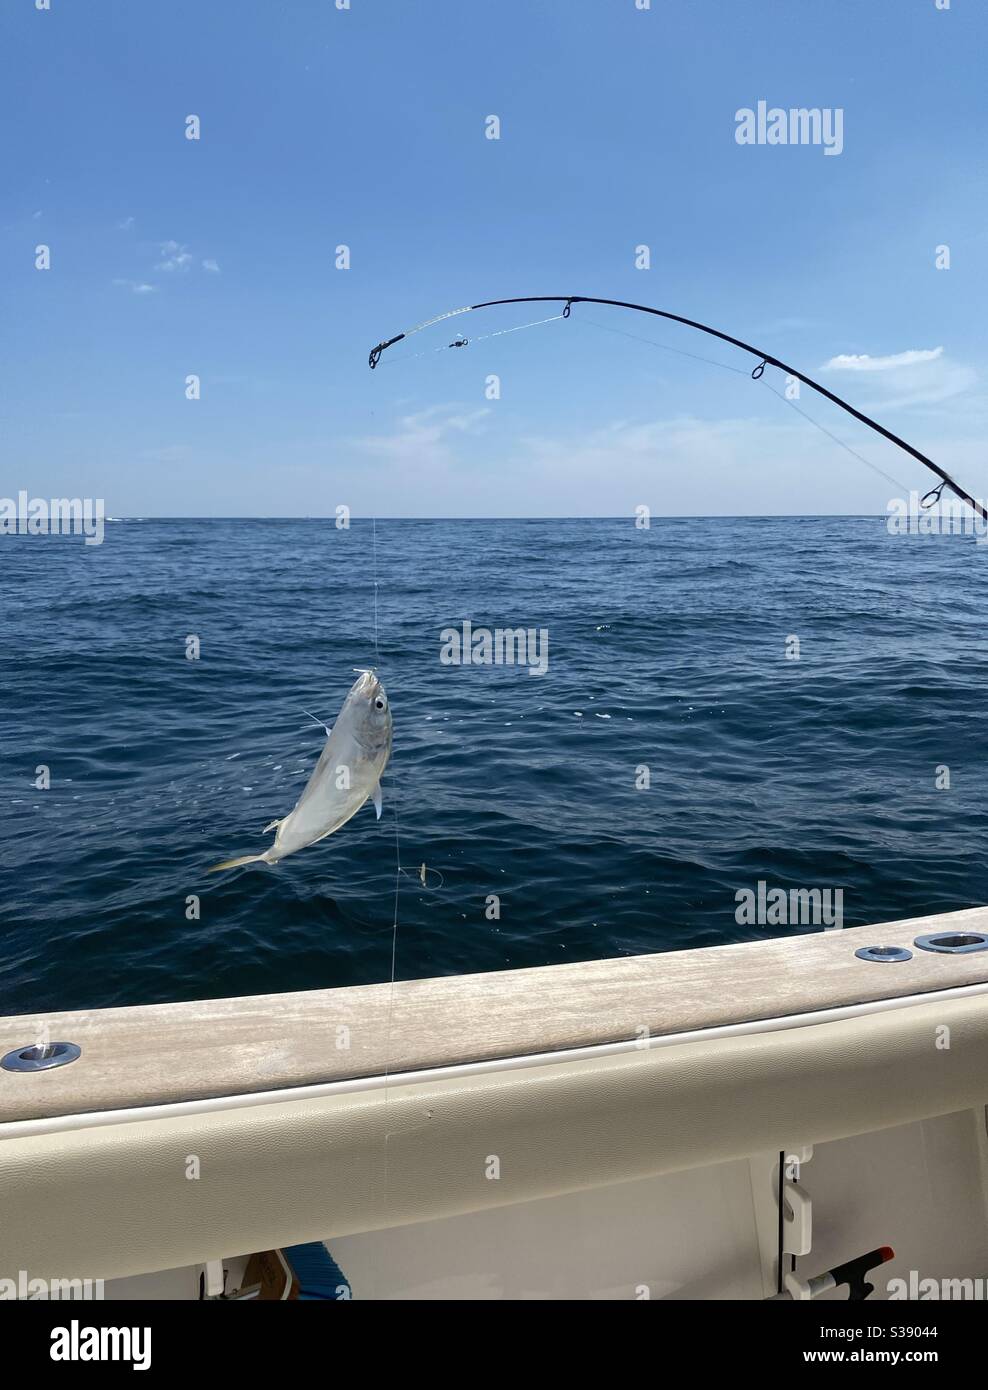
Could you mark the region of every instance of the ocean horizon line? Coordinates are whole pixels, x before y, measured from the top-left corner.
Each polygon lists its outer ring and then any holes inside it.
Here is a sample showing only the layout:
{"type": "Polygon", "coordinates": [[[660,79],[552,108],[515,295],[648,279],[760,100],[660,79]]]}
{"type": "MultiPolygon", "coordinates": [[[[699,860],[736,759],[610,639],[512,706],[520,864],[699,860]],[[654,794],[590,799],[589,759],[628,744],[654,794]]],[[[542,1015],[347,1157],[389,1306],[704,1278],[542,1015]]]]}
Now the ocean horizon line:
{"type": "MultiPolygon", "coordinates": [[[[414,516],[351,515],[350,522],[432,522],[441,521],[482,523],[500,521],[511,522],[572,521],[635,521],[631,512],[595,515],[560,515],[550,514],[526,516],[511,515],[469,516],[464,515],[414,516]]],[[[783,520],[886,519],[887,512],[865,513],[745,513],[741,514],[651,513],[650,522],[688,520],[730,521],[747,520],[783,520]]],[[[335,514],[250,515],[246,514],[173,515],[139,514],[106,515],[106,520],[123,521],[291,521],[336,521],[335,514]]]]}

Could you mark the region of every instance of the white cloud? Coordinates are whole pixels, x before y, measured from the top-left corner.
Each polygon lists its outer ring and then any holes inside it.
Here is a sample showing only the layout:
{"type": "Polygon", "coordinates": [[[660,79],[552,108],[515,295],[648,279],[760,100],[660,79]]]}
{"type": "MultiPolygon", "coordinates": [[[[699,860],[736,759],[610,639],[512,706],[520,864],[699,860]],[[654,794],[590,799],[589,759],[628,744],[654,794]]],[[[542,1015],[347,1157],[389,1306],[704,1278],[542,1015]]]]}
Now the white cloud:
{"type": "Polygon", "coordinates": [[[156,287],[150,284],[142,282],[137,282],[126,279],[116,279],[112,282],[118,286],[128,288],[134,293],[142,295],[156,292],[156,287]]]}
{"type": "Polygon", "coordinates": [[[117,228],[121,230],[129,230],[133,228],[135,223],[135,220],[133,216],[128,216],[117,223],[117,228]]]}
{"type": "Polygon", "coordinates": [[[154,268],[167,273],[186,272],[194,267],[197,259],[202,269],[206,272],[216,274],[221,273],[217,259],[210,257],[201,257],[191,251],[188,245],[172,240],[167,240],[159,243],[159,253],[161,258],[154,268]]]}
{"type": "Polygon", "coordinates": [[[825,365],[824,370],[868,374],[869,381],[876,394],[871,400],[859,403],[861,409],[878,412],[920,406],[931,406],[968,392],[977,380],[977,373],[970,367],[953,361],[945,355],[943,346],[930,349],[914,349],[895,354],[873,357],[867,354],[841,354],[830,359],[825,365]]]}
{"type": "Polygon", "coordinates": [[[867,354],[841,354],[834,357],[824,364],[824,370],[841,370],[874,372],[895,370],[941,359],[944,351],[942,345],[932,349],[909,350],[896,354],[873,357],[867,354]]]}
{"type": "Polygon", "coordinates": [[[160,252],[163,259],[154,267],[158,270],[171,272],[178,270],[182,271],[187,270],[192,262],[193,258],[187,247],[172,240],[161,243],[160,252]]]}
{"type": "MultiPolygon", "coordinates": [[[[433,515],[438,497],[443,515],[633,515],[636,504],[649,503],[655,515],[695,515],[841,511],[853,489],[863,489],[874,511],[883,509],[890,485],[779,405],[777,418],[741,417],[707,420],[688,415],[640,421],[617,419],[596,430],[556,435],[504,435],[486,428],[491,411],[445,405],[401,417],[391,432],[354,441],[358,449],[393,470],[387,491],[409,515],[433,515]]],[[[888,444],[852,429],[846,435],[879,466],[901,455],[888,444]]]]}
{"type": "Polygon", "coordinates": [[[865,409],[897,409],[909,407],[935,405],[968,392],[977,383],[977,374],[968,367],[952,364],[945,364],[945,370],[934,379],[929,379],[923,382],[900,382],[902,389],[899,394],[866,404],[865,409]]]}
{"type": "Polygon", "coordinates": [[[451,438],[476,431],[477,426],[490,412],[488,406],[464,413],[452,405],[436,405],[426,410],[401,417],[392,433],[364,437],[354,441],[356,447],[388,462],[401,464],[413,462],[420,464],[448,463],[451,457],[450,444],[451,438]]]}

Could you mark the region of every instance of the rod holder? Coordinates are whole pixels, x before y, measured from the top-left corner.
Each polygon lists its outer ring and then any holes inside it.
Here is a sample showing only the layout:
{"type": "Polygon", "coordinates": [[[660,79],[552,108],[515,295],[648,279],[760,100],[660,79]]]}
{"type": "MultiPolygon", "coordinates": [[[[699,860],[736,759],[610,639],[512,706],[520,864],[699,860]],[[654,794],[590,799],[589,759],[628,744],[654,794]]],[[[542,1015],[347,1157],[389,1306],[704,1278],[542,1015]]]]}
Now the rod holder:
{"type": "Polygon", "coordinates": [[[81,1054],[81,1048],[72,1042],[53,1042],[46,1045],[34,1044],[15,1049],[0,1059],[0,1068],[10,1072],[35,1072],[53,1069],[75,1061],[81,1054]]]}
{"type": "Polygon", "coordinates": [[[940,953],[966,953],[988,949],[988,934],[981,932],[941,932],[918,936],[913,944],[922,950],[940,953]]]}
{"type": "Polygon", "coordinates": [[[912,959],[912,952],[906,948],[895,946],[869,946],[860,948],[855,951],[855,956],[860,959],[871,962],[882,963],[903,962],[912,959]]]}

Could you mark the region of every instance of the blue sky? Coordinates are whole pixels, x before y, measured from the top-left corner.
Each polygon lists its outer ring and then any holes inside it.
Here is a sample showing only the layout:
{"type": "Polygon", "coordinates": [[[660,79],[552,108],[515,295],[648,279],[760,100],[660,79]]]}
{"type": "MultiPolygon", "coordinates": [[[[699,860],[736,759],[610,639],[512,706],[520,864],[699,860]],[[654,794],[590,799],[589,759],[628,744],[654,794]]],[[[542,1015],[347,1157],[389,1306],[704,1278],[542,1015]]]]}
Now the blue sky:
{"type": "MultiPolygon", "coordinates": [[[[587,319],[744,368],[753,364],[691,332],[618,311],[575,309],[572,318],[452,351],[408,356],[449,340],[441,328],[394,348],[374,374],[365,363],[373,343],[448,307],[507,295],[577,293],[652,303],[720,326],[815,374],[946,465],[978,496],[988,496],[984,329],[988,219],[984,66],[988,16],[983,0],[867,0],[695,0],[636,9],[635,0],[355,0],[341,12],[332,0],[137,4],[129,0],[5,0],[0,26],[4,150],[1,192],[0,494],[102,496],[111,515],[331,515],[339,503],[382,516],[623,514],[646,502],[659,514],[883,512],[892,489],[753,381],[588,325],[587,319]],[[843,109],[844,151],[832,157],[819,146],[739,146],[734,112],[757,104],[843,109]],[[51,246],[51,270],[34,269],[37,244],[51,246]],[[950,271],[935,269],[935,247],[950,245],[950,271]],[[200,116],[201,139],[185,139],[186,116],[200,116]],[[635,269],[637,245],[650,247],[651,269],[635,269]],[[200,376],[201,399],[185,399],[188,375],[200,376]],[[337,245],[350,247],[351,269],[335,268],[337,245]],[[501,139],[485,139],[485,118],[500,118],[501,139]],[[485,397],[489,375],[500,377],[500,400],[485,397]]],[[[922,469],[804,390],[799,406],[909,487],[930,485],[922,469]]],[[[476,336],[542,316],[509,308],[457,321],[476,336]]]]}

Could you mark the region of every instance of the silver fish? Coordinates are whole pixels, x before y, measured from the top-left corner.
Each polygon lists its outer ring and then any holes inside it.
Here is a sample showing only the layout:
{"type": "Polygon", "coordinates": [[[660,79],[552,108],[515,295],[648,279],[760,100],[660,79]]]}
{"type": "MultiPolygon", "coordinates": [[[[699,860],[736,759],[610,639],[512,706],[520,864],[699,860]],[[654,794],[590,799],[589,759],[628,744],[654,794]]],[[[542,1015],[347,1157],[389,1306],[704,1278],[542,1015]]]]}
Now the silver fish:
{"type": "Polygon", "coordinates": [[[209,873],[255,862],[272,864],[332,834],[354,816],[369,797],[373,800],[378,819],[383,808],[380,780],[389,758],[392,744],[392,718],[387,695],[373,671],[362,671],[348,694],[310,778],[293,810],[285,817],[266,826],[265,831],[276,830],[275,841],[265,852],[231,859],[212,866],[209,873]]]}

